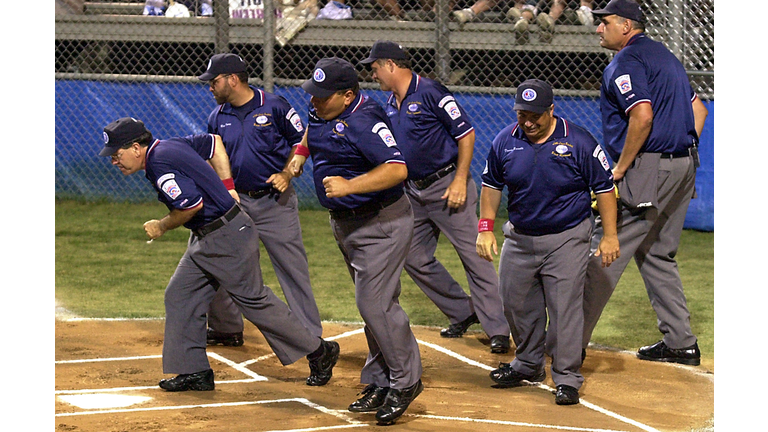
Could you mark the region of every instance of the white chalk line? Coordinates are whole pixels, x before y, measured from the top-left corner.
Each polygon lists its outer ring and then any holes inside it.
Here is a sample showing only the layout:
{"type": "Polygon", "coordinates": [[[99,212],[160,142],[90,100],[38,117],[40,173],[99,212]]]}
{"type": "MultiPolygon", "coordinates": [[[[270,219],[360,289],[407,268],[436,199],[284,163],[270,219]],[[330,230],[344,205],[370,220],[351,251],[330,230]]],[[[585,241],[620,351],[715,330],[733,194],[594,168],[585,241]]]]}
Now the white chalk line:
{"type": "MultiPolygon", "coordinates": [[[[586,407],[623,422],[637,427],[648,432],[660,432],[651,427],[638,422],[590,403],[580,398],[580,403],[586,407]]],[[[458,360],[468,364],[474,366],[490,371],[496,368],[475,361],[443,347],[442,346],[419,340],[417,341],[422,344],[445,354],[458,360]]],[[[555,390],[544,384],[539,383],[536,386],[550,392],[555,390]]]]}
{"type": "MultiPolygon", "coordinates": [[[[266,378],[244,367],[245,366],[274,357],[274,353],[239,363],[234,362],[214,352],[209,352],[208,355],[252,377],[252,379],[223,381],[216,383],[252,382],[268,380],[266,378]]],[[[579,403],[583,406],[620,421],[639,428],[647,432],[660,432],[656,429],[588,402],[582,398],[579,403]]],[[[495,368],[476,361],[448,349],[442,346],[417,339],[418,343],[442,353],[469,365],[490,371],[495,368]]],[[[159,358],[163,356],[154,355],[148,356],[113,358],[101,359],[56,361],[56,364],[75,363],[82,363],[92,361],[108,361],[159,358]]],[[[140,389],[156,389],[156,385],[151,387],[134,387],[118,389],[70,391],[57,391],[56,394],[86,393],[135,390],[140,389]]],[[[365,329],[361,328],[326,338],[326,340],[334,340],[352,336],[363,333],[365,329]]],[[[489,422],[496,424],[518,424],[515,422],[510,422],[491,420],[478,420],[472,420],[484,423],[489,422]]],[[[124,410],[109,410],[95,411],[91,413],[131,412],[132,408],[124,410]]],[[[533,384],[549,392],[554,392],[552,388],[544,384],[533,384]]],[[[588,429],[568,428],[568,430],[601,431],[601,429],[588,429]]],[[[544,425],[531,427],[566,428],[561,426],[544,425]]],[[[152,409],[177,409],[174,407],[150,408],[152,409]]],[[[468,421],[461,418],[448,417],[458,421],[468,421]]],[[[321,429],[310,428],[306,431],[315,431],[321,429]]],[[[250,404],[255,402],[244,402],[241,404],[250,404]]],[[[416,416],[435,417],[435,416],[416,415],[416,416]]],[[[339,412],[334,410],[327,410],[331,412],[339,412]]],[[[79,413],[71,413],[70,415],[76,415],[79,413]]],[[[217,406],[213,404],[204,406],[217,406]]]]}

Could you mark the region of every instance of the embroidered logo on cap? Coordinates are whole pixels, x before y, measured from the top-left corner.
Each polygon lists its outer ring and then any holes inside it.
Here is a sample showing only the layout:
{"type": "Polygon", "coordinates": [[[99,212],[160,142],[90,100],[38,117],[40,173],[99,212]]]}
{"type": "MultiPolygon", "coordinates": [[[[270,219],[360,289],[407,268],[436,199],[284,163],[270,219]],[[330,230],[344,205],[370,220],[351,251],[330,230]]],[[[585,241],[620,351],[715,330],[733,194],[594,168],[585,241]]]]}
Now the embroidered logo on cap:
{"type": "Polygon", "coordinates": [[[321,69],[319,68],[314,71],[313,75],[313,79],[317,82],[322,82],[325,80],[326,76],[325,72],[321,69]]]}
{"type": "Polygon", "coordinates": [[[528,102],[532,101],[536,99],[537,95],[536,91],[532,89],[525,89],[522,94],[523,101],[524,100],[528,102]]]}

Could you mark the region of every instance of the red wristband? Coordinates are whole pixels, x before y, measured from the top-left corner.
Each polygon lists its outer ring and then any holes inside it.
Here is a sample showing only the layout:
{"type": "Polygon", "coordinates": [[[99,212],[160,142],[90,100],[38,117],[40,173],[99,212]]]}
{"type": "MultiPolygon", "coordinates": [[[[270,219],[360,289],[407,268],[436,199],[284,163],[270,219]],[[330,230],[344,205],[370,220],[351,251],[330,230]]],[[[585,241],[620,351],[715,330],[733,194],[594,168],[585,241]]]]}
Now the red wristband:
{"type": "Polygon", "coordinates": [[[480,219],[478,225],[478,232],[493,231],[494,227],[494,220],[492,219],[480,219]]]}
{"type": "Polygon", "coordinates": [[[310,155],[309,149],[301,144],[294,145],[295,149],[294,155],[303,156],[308,158],[310,155]]]}
{"type": "Polygon", "coordinates": [[[233,178],[229,177],[231,178],[223,179],[222,180],[223,184],[224,184],[227,189],[227,190],[231,190],[235,189],[233,178]]]}

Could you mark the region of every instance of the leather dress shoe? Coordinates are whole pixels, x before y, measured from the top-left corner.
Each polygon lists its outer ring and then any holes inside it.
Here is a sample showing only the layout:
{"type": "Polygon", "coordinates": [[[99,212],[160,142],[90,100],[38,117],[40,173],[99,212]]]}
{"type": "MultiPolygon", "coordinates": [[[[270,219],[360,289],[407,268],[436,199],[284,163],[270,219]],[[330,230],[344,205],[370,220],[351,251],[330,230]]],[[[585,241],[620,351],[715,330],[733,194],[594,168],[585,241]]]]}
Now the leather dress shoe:
{"type": "Polygon", "coordinates": [[[463,321],[453,324],[449,325],[449,327],[441,330],[440,335],[447,338],[455,338],[462,337],[463,335],[471,325],[479,323],[479,320],[476,313],[474,313],[463,321]]]}
{"type": "Polygon", "coordinates": [[[207,331],[207,345],[218,345],[238,347],[244,345],[243,332],[229,333],[224,333],[215,331],[209,328],[207,331]]]}
{"type": "Polygon", "coordinates": [[[200,391],[210,391],[215,389],[213,370],[209,369],[203,371],[191,374],[181,374],[173,378],[168,379],[164,379],[159,382],[160,387],[168,391],[174,392],[191,390],[200,391]]]}
{"type": "Polygon", "coordinates": [[[541,372],[531,375],[527,375],[516,371],[512,368],[510,363],[500,363],[499,368],[496,369],[490,372],[489,377],[502,388],[515,387],[524,385],[523,380],[531,383],[538,382],[542,382],[546,376],[546,373],[542,370],[541,372]]]}
{"type": "Polygon", "coordinates": [[[334,367],[338,360],[340,352],[340,347],[338,343],[334,341],[326,341],[321,339],[321,343],[323,346],[323,353],[317,360],[309,360],[310,374],[305,383],[310,386],[323,386],[331,379],[333,367],[334,367]]]}
{"type": "Polygon", "coordinates": [[[383,405],[390,389],[389,387],[379,387],[374,384],[370,384],[359,394],[363,396],[348,406],[348,410],[352,412],[369,412],[378,411],[383,405]]]}
{"type": "Polygon", "coordinates": [[[509,352],[510,346],[510,341],[509,336],[503,335],[497,335],[491,337],[490,341],[491,353],[500,354],[505,354],[509,352]]]}
{"type": "Polygon", "coordinates": [[[405,411],[413,400],[422,392],[424,388],[421,379],[415,384],[402,390],[390,388],[383,405],[376,413],[376,418],[379,425],[389,425],[394,423],[405,411]]]}
{"type": "Polygon", "coordinates": [[[562,384],[556,386],[556,392],[555,401],[557,405],[573,405],[579,403],[579,394],[577,389],[571,386],[562,384]]]}
{"type": "Polygon", "coordinates": [[[697,342],[687,348],[675,349],[669,348],[662,340],[652,345],[643,347],[638,350],[637,358],[644,360],[663,362],[671,362],[688,365],[692,365],[696,366],[700,365],[700,351],[697,342]]]}

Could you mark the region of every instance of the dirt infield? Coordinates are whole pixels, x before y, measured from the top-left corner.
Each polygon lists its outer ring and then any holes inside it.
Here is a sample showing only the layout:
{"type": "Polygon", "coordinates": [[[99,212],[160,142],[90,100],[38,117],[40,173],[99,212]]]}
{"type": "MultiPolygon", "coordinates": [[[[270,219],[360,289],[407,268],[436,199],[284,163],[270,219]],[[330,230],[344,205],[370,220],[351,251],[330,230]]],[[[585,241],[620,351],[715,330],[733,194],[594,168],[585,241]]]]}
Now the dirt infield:
{"type": "MultiPolygon", "coordinates": [[[[160,358],[163,336],[163,320],[102,321],[57,319],[55,325],[56,347],[55,423],[57,431],[175,431],[239,432],[244,431],[315,431],[377,428],[373,414],[354,414],[345,410],[362,388],[358,376],[367,352],[361,325],[324,323],[325,337],[338,341],[342,352],[331,381],[325,387],[310,387],[303,384],[309,370],[305,359],[283,368],[255,327],[247,322],[244,347],[212,347],[208,351],[216,382],[216,391],[168,393],[156,386],[163,377],[160,358]]],[[[425,389],[399,421],[386,430],[429,431],[535,431],[539,430],[612,431],[685,431],[706,429],[714,416],[714,366],[686,367],[637,360],[632,353],[590,349],[582,371],[586,379],[581,391],[582,403],[575,406],[556,406],[552,392],[554,386],[549,375],[542,385],[508,389],[494,389],[487,373],[502,361],[509,362],[512,356],[490,354],[486,335],[472,330],[463,339],[441,339],[436,328],[413,327],[421,349],[425,389]]]]}

